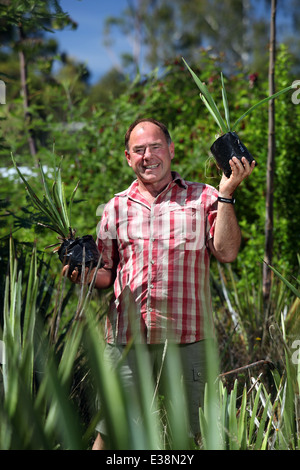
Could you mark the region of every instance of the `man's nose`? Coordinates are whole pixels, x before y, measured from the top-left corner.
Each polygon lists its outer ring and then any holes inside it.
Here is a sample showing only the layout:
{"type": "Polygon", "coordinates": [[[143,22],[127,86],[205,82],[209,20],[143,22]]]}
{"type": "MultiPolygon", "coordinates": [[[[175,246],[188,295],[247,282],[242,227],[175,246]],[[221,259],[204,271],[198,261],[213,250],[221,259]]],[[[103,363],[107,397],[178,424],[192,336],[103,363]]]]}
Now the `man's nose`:
{"type": "Polygon", "coordinates": [[[151,148],[150,146],[146,146],[144,152],[144,158],[146,158],[151,157],[152,153],[151,148]]]}

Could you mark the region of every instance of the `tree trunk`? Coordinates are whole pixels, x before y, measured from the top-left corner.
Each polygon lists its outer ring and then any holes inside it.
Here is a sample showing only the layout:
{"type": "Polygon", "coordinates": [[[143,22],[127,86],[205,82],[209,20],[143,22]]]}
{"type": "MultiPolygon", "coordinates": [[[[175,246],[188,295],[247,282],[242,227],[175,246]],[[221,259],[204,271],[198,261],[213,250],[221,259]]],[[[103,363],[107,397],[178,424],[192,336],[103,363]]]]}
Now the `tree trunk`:
{"type": "MultiPolygon", "coordinates": [[[[269,110],[268,148],[267,171],[266,206],[265,237],[265,249],[263,271],[263,287],[264,305],[266,310],[269,301],[271,288],[271,271],[266,264],[272,264],[273,240],[273,205],[274,185],[275,163],[275,105],[274,100],[269,100],[269,110]]],[[[270,95],[275,93],[275,78],[276,32],[276,14],[277,0],[272,0],[271,9],[270,41],[269,58],[269,93],[270,95]]]]}
{"type": "Polygon", "coordinates": [[[31,126],[32,117],[30,111],[30,102],[28,89],[27,70],[26,58],[24,52],[24,44],[25,36],[23,30],[22,25],[18,25],[19,41],[20,41],[19,48],[20,77],[22,94],[23,100],[25,125],[28,131],[28,142],[31,155],[32,155],[34,158],[37,152],[36,142],[34,134],[34,131],[31,126]]]}

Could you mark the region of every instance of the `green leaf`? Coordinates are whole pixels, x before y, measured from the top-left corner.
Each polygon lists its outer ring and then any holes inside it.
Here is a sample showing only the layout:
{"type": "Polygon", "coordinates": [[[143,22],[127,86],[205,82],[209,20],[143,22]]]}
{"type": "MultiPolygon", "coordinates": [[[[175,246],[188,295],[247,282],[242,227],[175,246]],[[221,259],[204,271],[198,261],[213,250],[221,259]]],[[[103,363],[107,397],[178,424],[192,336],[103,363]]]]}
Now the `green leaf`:
{"type": "Polygon", "coordinates": [[[196,84],[200,90],[202,95],[204,96],[205,100],[204,102],[207,108],[215,118],[219,126],[225,134],[228,130],[224,121],[219,111],[215,102],[206,85],[202,82],[188,65],[184,59],[185,58],[182,58],[185,64],[192,76],[196,84]]]}
{"type": "Polygon", "coordinates": [[[265,98],[259,102],[254,105],[245,112],[233,125],[231,129],[233,131],[241,121],[255,109],[260,106],[269,101],[272,99],[274,99],[282,94],[287,92],[287,91],[291,90],[292,86],[292,85],[288,87],[287,87],[280,91],[270,96],[265,98]]]}
{"type": "Polygon", "coordinates": [[[268,266],[284,283],[299,299],[300,297],[300,291],[297,289],[285,278],[273,267],[272,266],[267,264],[268,266]]]}
{"type": "Polygon", "coordinates": [[[245,386],[244,385],[243,396],[240,411],[238,422],[238,436],[239,448],[242,450],[246,450],[247,446],[247,416],[246,412],[247,398],[247,391],[245,386]]]}
{"type": "Polygon", "coordinates": [[[270,395],[268,395],[264,408],[264,409],[261,419],[260,417],[260,422],[257,434],[256,439],[254,450],[260,450],[262,446],[263,438],[264,436],[265,424],[267,417],[268,413],[268,409],[270,402],[270,395]]]}
{"type": "Polygon", "coordinates": [[[237,386],[237,379],[234,384],[234,387],[230,394],[229,405],[228,416],[229,414],[229,424],[228,428],[229,436],[229,446],[231,450],[238,450],[239,448],[238,437],[238,429],[236,413],[237,412],[236,408],[237,386]]]}
{"type": "MultiPolygon", "coordinates": [[[[48,224],[39,224],[57,233],[63,238],[67,238],[72,231],[70,224],[63,184],[61,177],[61,169],[55,170],[55,177],[52,188],[52,192],[50,191],[41,163],[39,163],[40,172],[45,193],[44,197],[44,201],[41,201],[20,171],[14,159],[13,155],[11,155],[13,163],[20,177],[25,185],[32,203],[40,212],[47,217],[50,223],[48,224]]],[[[73,202],[74,195],[78,185],[77,185],[72,195],[72,200],[73,202]]]]}
{"type": "Polygon", "coordinates": [[[248,436],[250,446],[252,438],[254,432],[256,416],[257,411],[260,397],[260,395],[262,388],[262,384],[260,384],[256,393],[253,407],[251,413],[251,415],[249,427],[249,438],[248,436]]]}
{"type": "Polygon", "coordinates": [[[222,92],[223,103],[225,114],[225,118],[227,126],[228,131],[230,131],[231,127],[230,128],[230,123],[229,108],[228,104],[227,95],[225,87],[223,74],[221,73],[222,92]]]}

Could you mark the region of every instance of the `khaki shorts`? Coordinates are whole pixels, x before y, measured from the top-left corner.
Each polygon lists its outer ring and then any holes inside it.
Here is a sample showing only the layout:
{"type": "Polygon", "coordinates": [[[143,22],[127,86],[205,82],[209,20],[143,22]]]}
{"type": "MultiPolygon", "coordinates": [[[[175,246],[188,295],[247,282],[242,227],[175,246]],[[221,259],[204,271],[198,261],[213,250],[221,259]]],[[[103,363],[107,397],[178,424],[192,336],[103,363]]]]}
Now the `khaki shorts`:
{"type": "MultiPolygon", "coordinates": [[[[173,367],[174,372],[181,369],[181,383],[183,383],[186,394],[187,412],[190,431],[190,436],[196,436],[199,432],[199,406],[203,406],[204,390],[206,379],[205,340],[193,343],[176,345],[176,350],[180,352],[177,356],[181,362],[180,367],[173,367]]],[[[168,361],[168,354],[174,354],[173,346],[167,347],[162,367],[162,361],[165,345],[147,345],[147,350],[154,375],[153,382],[155,385],[157,376],[161,371],[160,385],[161,383],[160,393],[168,400],[168,386],[170,379],[166,372],[168,361]]],[[[136,392],[135,381],[137,376],[136,353],[134,346],[128,352],[119,369],[121,381],[123,388],[129,392],[129,396],[134,400],[134,396],[136,392]]],[[[121,360],[125,346],[107,344],[104,353],[104,359],[111,367],[115,367],[117,363],[121,360]]],[[[104,418],[96,426],[97,431],[104,436],[107,434],[104,418]]],[[[132,420],[138,421],[137,416],[132,416],[132,420]]],[[[98,401],[101,410],[101,396],[98,401]]]]}

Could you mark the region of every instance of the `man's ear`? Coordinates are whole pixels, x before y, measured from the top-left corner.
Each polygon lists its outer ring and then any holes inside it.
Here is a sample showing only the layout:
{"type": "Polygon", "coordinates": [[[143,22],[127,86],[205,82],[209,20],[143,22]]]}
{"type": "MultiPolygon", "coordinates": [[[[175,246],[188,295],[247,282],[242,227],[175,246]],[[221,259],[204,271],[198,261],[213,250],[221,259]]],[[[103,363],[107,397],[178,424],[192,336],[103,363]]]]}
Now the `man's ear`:
{"type": "Polygon", "coordinates": [[[175,149],[174,142],[171,142],[170,147],[169,145],[170,156],[171,154],[171,159],[173,159],[175,155],[175,149]]]}
{"type": "Polygon", "coordinates": [[[125,149],[125,154],[128,164],[130,167],[132,166],[131,163],[130,153],[126,150],[125,149]]]}

